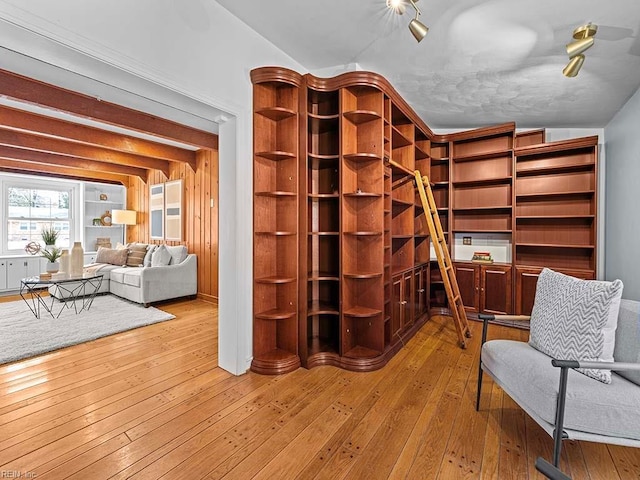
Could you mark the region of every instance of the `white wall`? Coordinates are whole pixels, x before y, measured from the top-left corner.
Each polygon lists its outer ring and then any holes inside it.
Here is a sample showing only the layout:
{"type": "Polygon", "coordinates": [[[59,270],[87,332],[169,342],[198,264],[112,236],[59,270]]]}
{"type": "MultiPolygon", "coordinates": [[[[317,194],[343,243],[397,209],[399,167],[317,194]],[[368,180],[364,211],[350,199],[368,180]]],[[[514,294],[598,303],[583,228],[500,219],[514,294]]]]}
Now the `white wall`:
{"type": "Polygon", "coordinates": [[[606,201],[606,266],[605,275],[608,280],[621,279],[624,284],[623,298],[640,300],[640,252],[638,246],[640,235],[640,91],[638,90],[605,128],[607,160],[606,201]]]}
{"type": "MultiPolygon", "coordinates": [[[[249,73],[252,68],[265,65],[282,65],[304,73],[303,67],[238,20],[217,3],[209,0],[111,0],[104,2],[73,0],[0,0],[0,44],[3,48],[2,57],[12,60],[2,65],[19,73],[36,72],[39,79],[52,83],[75,81],[77,91],[92,90],[102,83],[119,88],[106,91],[106,95],[128,92],[126,106],[137,108],[156,102],[165,103],[177,114],[210,117],[221,110],[224,116],[204,119],[220,123],[220,312],[219,365],[237,375],[246,371],[250,363],[252,346],[252,244],[252,147],[251,118],[252,92],[249,73]]],[[[111,102],[113,97],[102,97],[111,102]]]]}

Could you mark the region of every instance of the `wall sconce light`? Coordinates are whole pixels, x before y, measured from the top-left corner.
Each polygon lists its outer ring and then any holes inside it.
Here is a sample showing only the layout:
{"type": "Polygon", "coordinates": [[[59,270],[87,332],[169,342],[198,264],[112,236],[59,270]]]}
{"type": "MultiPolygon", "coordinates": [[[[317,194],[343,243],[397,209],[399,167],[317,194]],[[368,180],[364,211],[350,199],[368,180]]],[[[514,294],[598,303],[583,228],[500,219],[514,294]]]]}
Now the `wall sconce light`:
{"type": "Polygon", "coordinates": [[[386,0],[387,7],[397,14],[400,15],[405,14],[407,3],[410,3],[416,12],[415,18],[409,23],[409,29],[418,43],[426,36],[429,30],[427,26],[420,22],[418,18],[421,14],[421,12],[416,5],[417,0],[386,0]]]}
{"type": "Polygon", "coordinates": [[[591,47],[594,43],[594,37],[597,32],[598,26],[590,23],[579,27],[574,30],[573,35],[574,41],[566,45],[566,50],[570,60],[566,67],[563,70],[563,74],[567,77],[575,77],[579,72],[585,60],[583,53],[591,47]]]}

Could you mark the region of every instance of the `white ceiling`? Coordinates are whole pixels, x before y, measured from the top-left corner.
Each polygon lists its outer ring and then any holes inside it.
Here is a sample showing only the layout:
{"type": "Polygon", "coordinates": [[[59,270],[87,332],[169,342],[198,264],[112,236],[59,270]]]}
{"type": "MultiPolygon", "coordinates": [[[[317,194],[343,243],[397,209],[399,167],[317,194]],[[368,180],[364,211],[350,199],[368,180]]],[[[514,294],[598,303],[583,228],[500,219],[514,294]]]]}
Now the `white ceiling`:
{"type": "Polygon", "coordinates": [[[215,0],[313,73],[326,68],[356,63],[363,70],[370,70],[385,76],[431,128],[466,128],[515,121],[518,127],[604,127],[640,85],[640,0],[487,0],[422,0],[416,4],[423,11],[420,20],[431,29],[421,43],[416,42],[407,27],[414,13],[410,6],[402,17],[386,9],[385,0],[215,0]],[[594,46],[585,53],[586,61],[577,78],[566,78],[561,73],[568,60],[564,46],[571,41],[573,29],[589,21],[599,26],[594,46]]]}

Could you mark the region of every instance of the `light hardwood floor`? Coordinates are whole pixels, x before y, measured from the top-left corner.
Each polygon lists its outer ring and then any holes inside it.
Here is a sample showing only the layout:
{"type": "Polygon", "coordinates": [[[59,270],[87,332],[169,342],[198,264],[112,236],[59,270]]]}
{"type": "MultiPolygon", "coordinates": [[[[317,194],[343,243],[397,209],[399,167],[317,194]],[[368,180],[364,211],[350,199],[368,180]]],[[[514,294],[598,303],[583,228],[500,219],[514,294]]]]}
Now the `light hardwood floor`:
{"type": "MultiPolygon", "coordinates": [[[[165,303],[158,307],[177,315],[177,319],[123,333],[12,364],[0,366],[0,479],[15,472],[39,478],[242,479],[462,479],[517,479],[542,478],[533,467],[536,456],[551,457],[551,439],[487,378],[480,413],[474,410],[480,323],[471,322],[474,336],[467,350],[458,349],[450,319],[439,317],[432,319],[384,369],[369,373],[354,373],[327,366],[271,378],[250,373],[236,378],[217,367],[217,307],[199,300],[165,303]]],[[[566,442],[561,467],[577,479],[640,479],[640,450],[581,442],[566,442]]],[[[524,340],[526,331],[492,326],[490,335],[524,340]]]]}

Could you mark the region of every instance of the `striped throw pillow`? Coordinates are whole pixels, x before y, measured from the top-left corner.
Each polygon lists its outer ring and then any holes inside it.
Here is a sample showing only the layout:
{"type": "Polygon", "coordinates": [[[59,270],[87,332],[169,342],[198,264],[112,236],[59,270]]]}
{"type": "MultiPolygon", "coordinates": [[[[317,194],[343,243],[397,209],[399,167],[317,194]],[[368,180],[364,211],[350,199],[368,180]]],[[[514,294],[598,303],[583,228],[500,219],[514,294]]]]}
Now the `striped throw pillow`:
{"type": "Polygon", "coordinates": [[[128,253],[127,258],[126,265],[130,267],[137,267],[143,265],[144,259],[148,246],[147,244],[133,243],[128,246],[128,253]]]}

